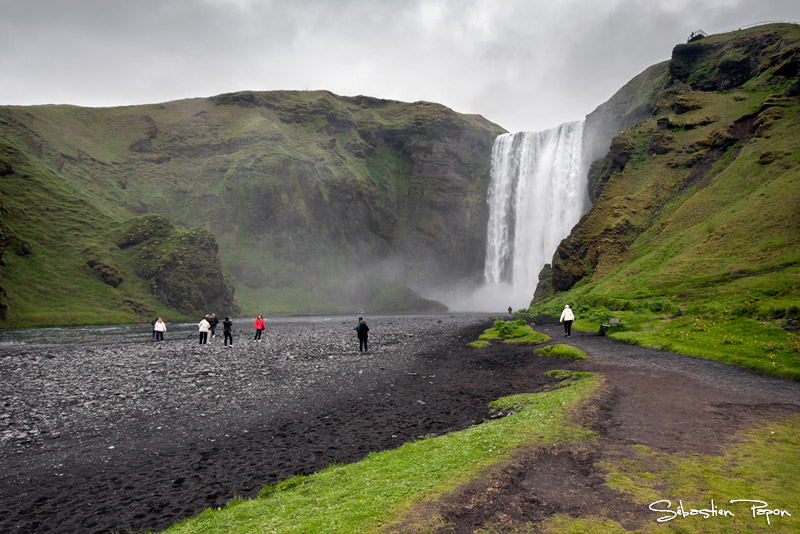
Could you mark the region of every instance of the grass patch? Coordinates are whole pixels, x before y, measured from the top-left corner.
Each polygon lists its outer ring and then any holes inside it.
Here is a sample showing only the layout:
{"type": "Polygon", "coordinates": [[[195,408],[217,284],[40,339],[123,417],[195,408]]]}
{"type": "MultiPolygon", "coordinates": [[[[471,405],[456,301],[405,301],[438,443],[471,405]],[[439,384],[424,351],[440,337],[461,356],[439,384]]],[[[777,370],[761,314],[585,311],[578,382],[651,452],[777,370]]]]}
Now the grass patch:
{"type": "MultiPolygon", "coordinates": [[[[665,523],[677,532],[738,533],[763,532],[800,532],[800,512],[797,508],[797,496],[800,489],[800,465],[796,460],[800,444],[800,417],[796,416],[788,420],[774,422],[744,433],[741,440],[717,457],[697,454],[671,454],[654,451],[642,446],[633,447],[633,458],[604,465],[608,472],[607,480],[611,487],[631,494],[636,501],[643,504],[643,512],[653,520],[642,532],[663,532],[665,524],[656,523],[657,518],[671,514],[650,511],[647,507],[652,503],[666,499],[671,502],[671,510],[676,510],[679,499],[683,502],[685,510],[710,508],[712,498],[716,507],[732,511],[735,517],[712,517],[706,520],[699,516],[679,517],[665,523]],[[754,518],[749,503],[729,503],[733,499],[753,499],[767,502],[770,509],[788,510],[793,516],[771,517],[769,526],[764,515],[754,518]]],[[[668,509],[665,502],[655,508],[668,509]]]]}
{"type": "Polygon", "coordinates": [[[543,522],[541,526],[542,530],[532,530],[529,532],[542,532],[546,534],[582,534],[590,532],[594,534],[623,534],[629,532],[618,523],[614,521],[601,518],[588,517],[582,518],[578,518],[561,515],[556,515],[543,522]]]}
{"type": "MultiPolygon", "coordinates": [[[[676,316],[644,309],[611,311],[605,308],[593,308],[577,305],[575,310],[581,316],[573,325],[574,329],[587,332],[597,332],[600,324],[613,316],[620,318],[621,323],[610,328],[606,335],[632,344],[706,359],[710,359],[789,379],[800,380],[800,338],[797,334],[780,327],[781,321],[748,318],[740,308],[728,308],[713,313],[706,308],[697,308],[694,312],[676,316]]],[[[796,313],[793,308],[785,316],[794,318],[796,313]]]]}
{"type": "Polygon", "coordinates": [[[484,348],[490,345],[490,342],[485,340],[477,340],[468,344],[468,346],[474,348],[479,349],[484,348]]]}
{"type": "Polygon", "coordinates": [[[547,342],[552,338],[544,334],[534,331],[533,328],[526,324],[524,318],[512,321],[508,321],[496,320],[492,328],[487,329],[484,333],[479,336],[481,340],[497,340],[501,339],[507,343],[530,344],[539,344],[547,342]]]}
{"type": "Polygon", "coordinates": [[[589,431],[570,422],[570,414],[596,390],[598,382],[594,375],[563,373],[554,376],[566,377],[565,386],[552,391],[516,396],[514,403],[521,408],[517,413],[460,431],[428,439],[407,443],[394,450],[371,454],[361,461],[353,464],[333,466],[313,475],[296,477],[263,491],[261,497],[246,501],[237,500],[234,506],[208,510],[167,530],[171,534],[200,532],[233,533],[257,532],[306,533],[310,532],[349,533],[365,532],[390,522],[415,503],[425,499],[431,499],[478,475],[490,465],[506,460],[520,446],[542,443],[551,444],[565,443],[591,436],[589,431]]]}
{"type": "Polygon", "coordinates": [[[559,344],[554,345],[549,345],[535,350],[536,353],[544,356],[555,357],[561,357],[576,360],[583,360],[589,358],[584,352],[577,348],[569,345],[559,344]]]}
{"type": "Polygon", "coordinates": [[[697,357],[716,360],[770,374],[796,380],[800,379],[800,337],[764,321],[759,321],[737,316],[685,316],[674,318],[666,318],[650,315],[646,317],[639,317],[635,328],[629,326],[628,331],[612,333],[612,337],[640,345],[697,357]]]}

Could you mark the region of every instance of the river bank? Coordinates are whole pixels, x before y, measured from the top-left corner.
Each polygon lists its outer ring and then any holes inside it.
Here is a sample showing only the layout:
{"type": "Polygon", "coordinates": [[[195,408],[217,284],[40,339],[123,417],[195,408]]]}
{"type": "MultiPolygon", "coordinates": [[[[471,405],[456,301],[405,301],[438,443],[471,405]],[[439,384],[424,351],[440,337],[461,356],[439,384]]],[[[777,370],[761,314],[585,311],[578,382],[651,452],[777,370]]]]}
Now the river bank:
{"type": "Polygon", "coordinates": [[[148,328],[110,340],[56,344],[19,343],[1,348],[0,371],[3,408],[0,423],[0,454],[5,465],[0,480],[0,532],[103,532],[162,528],[211,506],[221,506],[235,496],[252,496],[263,487],[299,473],[309,473],[334,463],[356,461],[372,451],[392,448],[417,437],[461,429],[488,416],[487,403],[509,393],[534,390],[550,380],[542,372],[562,363],[529,359],[521,348],[516,356],[497,357],[465,347],[491,322],[486,315],[452,315],[370,317],[370,353],[359,353],[352,317],[288,318],[269,322],[263,343],[253,343],[249,323],[234,329],[235,348],[222,347],[221,335],[207,345],[199,346],[193,332],[168,331],[165,343],[152,342],[148,328]]]}

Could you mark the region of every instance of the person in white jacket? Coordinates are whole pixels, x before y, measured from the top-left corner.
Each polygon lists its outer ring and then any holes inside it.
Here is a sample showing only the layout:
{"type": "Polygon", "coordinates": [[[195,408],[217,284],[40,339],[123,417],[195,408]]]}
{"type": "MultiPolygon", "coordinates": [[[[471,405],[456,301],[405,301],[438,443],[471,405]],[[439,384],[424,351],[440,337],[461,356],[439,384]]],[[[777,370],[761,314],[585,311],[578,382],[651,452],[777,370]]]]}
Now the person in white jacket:
{"type": "Polygon", "coordinates": [[[560,318],[560,322],[563,322],[564,326],[565,333],[565,337],[571,337],[571,326],[574,320],[574,315],[569,305],[565,305],[560,318]]]}
{"type": "Polygon", "coordinates": [[[199,344],[206,344],[208,339],[208,333],[210,329],[210,324],[208,320],[208,316],[206,316],[198,323],[199,335],[199,344]]]}
{"type": "Polygon", "coordinates": [[[167,329],[165,324],[161,317],[158,317],[153,327],[155,334],[155,338],[157,342],[162,342],[164,333],[167,329]]]}

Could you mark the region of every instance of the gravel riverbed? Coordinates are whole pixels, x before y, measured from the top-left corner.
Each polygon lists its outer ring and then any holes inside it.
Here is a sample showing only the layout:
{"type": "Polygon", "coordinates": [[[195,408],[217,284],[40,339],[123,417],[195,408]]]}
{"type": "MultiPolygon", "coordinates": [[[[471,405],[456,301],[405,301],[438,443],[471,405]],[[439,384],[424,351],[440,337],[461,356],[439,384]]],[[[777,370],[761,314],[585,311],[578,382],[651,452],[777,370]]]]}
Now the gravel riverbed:
{"type": "Polygon", "coordinates": [[[200,346],[192,327],[170,328],[163,343],[151,341],[148,327],[126,337],[105,336],[91,342],[91,329],[84,330],[80,341],[68,344],[4,343],[0,353],[0,451],[4,466],[0,480],[0,532],[101,532],[158,529],[239,496],[253,496],[260,488],[299,473],[310,473],[333,463],[356,461],[374,450],[385,450],[425,435],[444,433],[471,425],[488,416],[487,403],[503,395],[539,389],[545,382],[542,363],[523,354],[499,359],[465,347],[492,323],[487,315],[447,314],[440,315],[367,317],[370,328],[370,352],[360,354],[354,330],[355,317],[286,318],[270,320],[262,343],[253,342],[250,321],[236,322],[234,348],[222,346],[221,327],[215,340],[200,346]]]}

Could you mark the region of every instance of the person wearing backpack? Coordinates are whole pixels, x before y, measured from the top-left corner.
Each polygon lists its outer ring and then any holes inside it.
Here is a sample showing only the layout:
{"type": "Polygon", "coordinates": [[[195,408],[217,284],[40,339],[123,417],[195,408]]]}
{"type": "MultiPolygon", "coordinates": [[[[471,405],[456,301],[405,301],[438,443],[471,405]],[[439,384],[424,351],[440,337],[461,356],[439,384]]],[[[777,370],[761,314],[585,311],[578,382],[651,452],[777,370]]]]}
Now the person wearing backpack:
{"type": "Polygon", "coordinates": [[[357,336],[359,340],[359,347],[360,352],[364,351],[368,352],[368,336],[369,328],[363,318],[360,318],[358,325],[354,328],[357,332],[357,336]]]}

